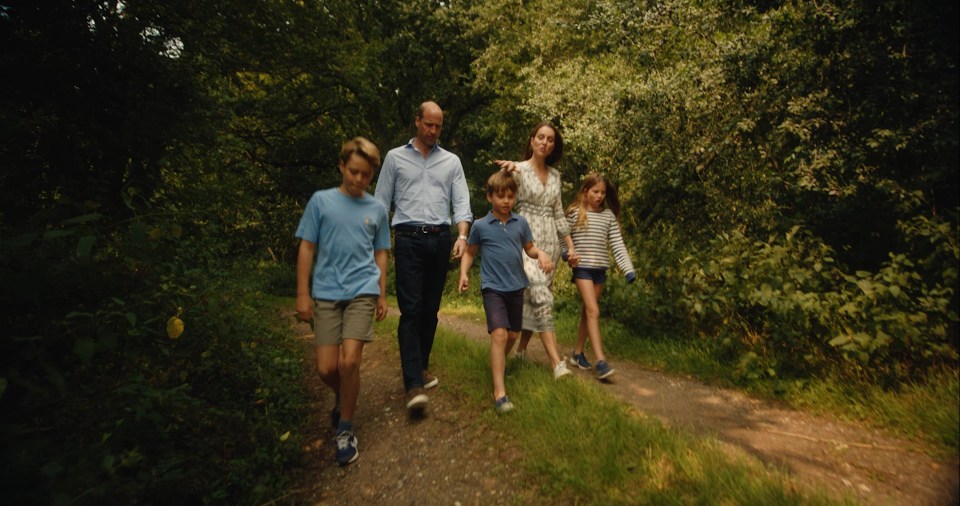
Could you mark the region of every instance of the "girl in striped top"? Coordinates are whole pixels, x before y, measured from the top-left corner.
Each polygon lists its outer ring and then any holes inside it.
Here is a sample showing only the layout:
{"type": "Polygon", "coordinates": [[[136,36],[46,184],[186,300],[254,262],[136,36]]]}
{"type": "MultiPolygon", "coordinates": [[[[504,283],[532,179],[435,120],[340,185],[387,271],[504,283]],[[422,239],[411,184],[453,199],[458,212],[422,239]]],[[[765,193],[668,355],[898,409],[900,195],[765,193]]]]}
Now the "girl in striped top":
{"type": "Polygon", "coordinates": [[[587,371],[592,367],[583,354],[587,337],[589,337],[596,360],[595,366],[598,379],[606,379],[616,372],[606,362],[602,349],[599,325],[599,301],[610,260],[608,250],[612,250],[614,258],[620,270],[631,284],[635,279],[636,273],[623,239],[618,221],[619,209],[616,186],[599,173],[591,173],[586,176],[574,202],[568,207],[566,216],[571,230],[571,238],[580,257],[579,264],[573,267],[573,281],[576,285],[583,303],[579,324],[578,338],[573,355],[569,359],[569,363],[587,371]]]}

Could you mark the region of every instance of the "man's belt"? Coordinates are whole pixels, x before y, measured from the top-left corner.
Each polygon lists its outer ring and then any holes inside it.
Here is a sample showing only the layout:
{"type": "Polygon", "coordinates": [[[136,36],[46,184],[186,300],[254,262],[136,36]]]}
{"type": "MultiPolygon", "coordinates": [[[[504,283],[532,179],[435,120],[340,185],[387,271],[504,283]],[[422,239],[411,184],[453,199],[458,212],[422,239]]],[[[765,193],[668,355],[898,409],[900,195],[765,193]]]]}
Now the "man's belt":
{"type": "Polygon", "coordinates": [[[447,225],[421,225],[399,224],[394,227],[395,232],[410,234],[415,234],[434,235],[444,233],[450,234],[450,227],[447,225]]]}

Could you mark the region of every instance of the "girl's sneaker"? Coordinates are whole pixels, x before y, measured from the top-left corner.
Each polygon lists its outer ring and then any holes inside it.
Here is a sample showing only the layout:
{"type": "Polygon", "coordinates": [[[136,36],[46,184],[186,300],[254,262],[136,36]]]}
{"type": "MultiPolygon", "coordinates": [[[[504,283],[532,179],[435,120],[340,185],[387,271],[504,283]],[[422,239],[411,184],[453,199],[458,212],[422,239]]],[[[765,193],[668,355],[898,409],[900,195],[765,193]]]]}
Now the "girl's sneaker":
{"type": "Polygon", "coordinates": [[[516,353],[516,357],[518,360],[525,361],[527,360],[526,350],[517,350],[516,353]]]}
{"type": "Polygon", "coordinates": [[[611,376],[615,373],[615,370],[608,365],[605,361],[601,360],[596,363],[596,368],[597,378],[601,380],[605,379],[611,376]]]}
{"type": "Polygon", "coordinates": [[[566,360],[561,360],[555,367],[553,371],[554,379],[558,380],[562,377],[573,374],[569,370],[566,365],[566,360]]]}
{"type": "Polygon", "coordinates": [[[584,353],[574,354],[569,358],[570,365],[576,366],[583,370],[590,370],[592,366],[586,359],[584,353]]]}
{"type": "Polygon", "coordinates": [[[495,409],[498,414],[503,414],[508,412],[514,409],[514,405],[510,401],[506,395],[498,399],[495,400],[495,409]]]}

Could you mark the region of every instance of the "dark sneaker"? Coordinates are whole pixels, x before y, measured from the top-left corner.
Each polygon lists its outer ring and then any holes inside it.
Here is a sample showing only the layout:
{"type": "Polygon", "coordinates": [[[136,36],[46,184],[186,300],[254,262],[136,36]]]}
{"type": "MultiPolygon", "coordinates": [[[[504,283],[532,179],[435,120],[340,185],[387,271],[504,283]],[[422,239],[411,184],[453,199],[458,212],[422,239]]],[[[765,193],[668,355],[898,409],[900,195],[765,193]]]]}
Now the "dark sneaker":
{"type": "Polygon", "coordinates": [[[336,434],[335,441],[337,446],[336,455],[336,459],[339,465],[343,466],[353,462],[358,458],[357,439],[353,432],[349,431],[344,431],[336,434]]]}
{"type": "Polygon", "coordinates": [[[410,412],[425,409],[429,401],[428,396],[424,393],[424,389],[421,387],[414,387],[407,392],[407,402],[406,407],[410,412]]]}
{"type": "Polygon", "coordinates": [[[569,358],[569,362],[571,366],[576,366],[582,370],[590,370],[592,366],[586,359],[584,353],[574,354],[569,358]]]}
{"type": "Polygon", "coordinates": [[[601,360],[596,363],[596,367],[597,378],[602,380],[612,376],[616,371],[608,365],[605,361],[601,360]]]}
{"type": "Polygon", "coordinates": [[[429,371],[425,370],[423,372],[423,384],[424,382],[423,389],[431,389],[438,386],[439,382],[438,378],[429,373],[429,371]]]}
{"type": "Polygon", "coordinates": [[[514,409],[514,405],[510,401],[506,395],[498,399],[495,400],[495,409],[498,414],[503,414],[508,412],[514,409]]]}

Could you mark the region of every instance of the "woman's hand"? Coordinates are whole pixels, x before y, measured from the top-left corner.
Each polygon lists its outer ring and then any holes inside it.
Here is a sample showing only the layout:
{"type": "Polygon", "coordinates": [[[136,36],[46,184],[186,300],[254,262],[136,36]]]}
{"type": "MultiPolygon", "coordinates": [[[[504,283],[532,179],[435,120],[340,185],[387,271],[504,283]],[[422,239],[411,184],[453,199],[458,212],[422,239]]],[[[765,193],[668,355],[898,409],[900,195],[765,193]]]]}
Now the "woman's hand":
{"type": "Polygon", "coordinates": [[[500,169],[510,173],[515,173],[520,172],[515,162],[506,160],[496,160],[493,162],[502,168],[500,169]]]}

